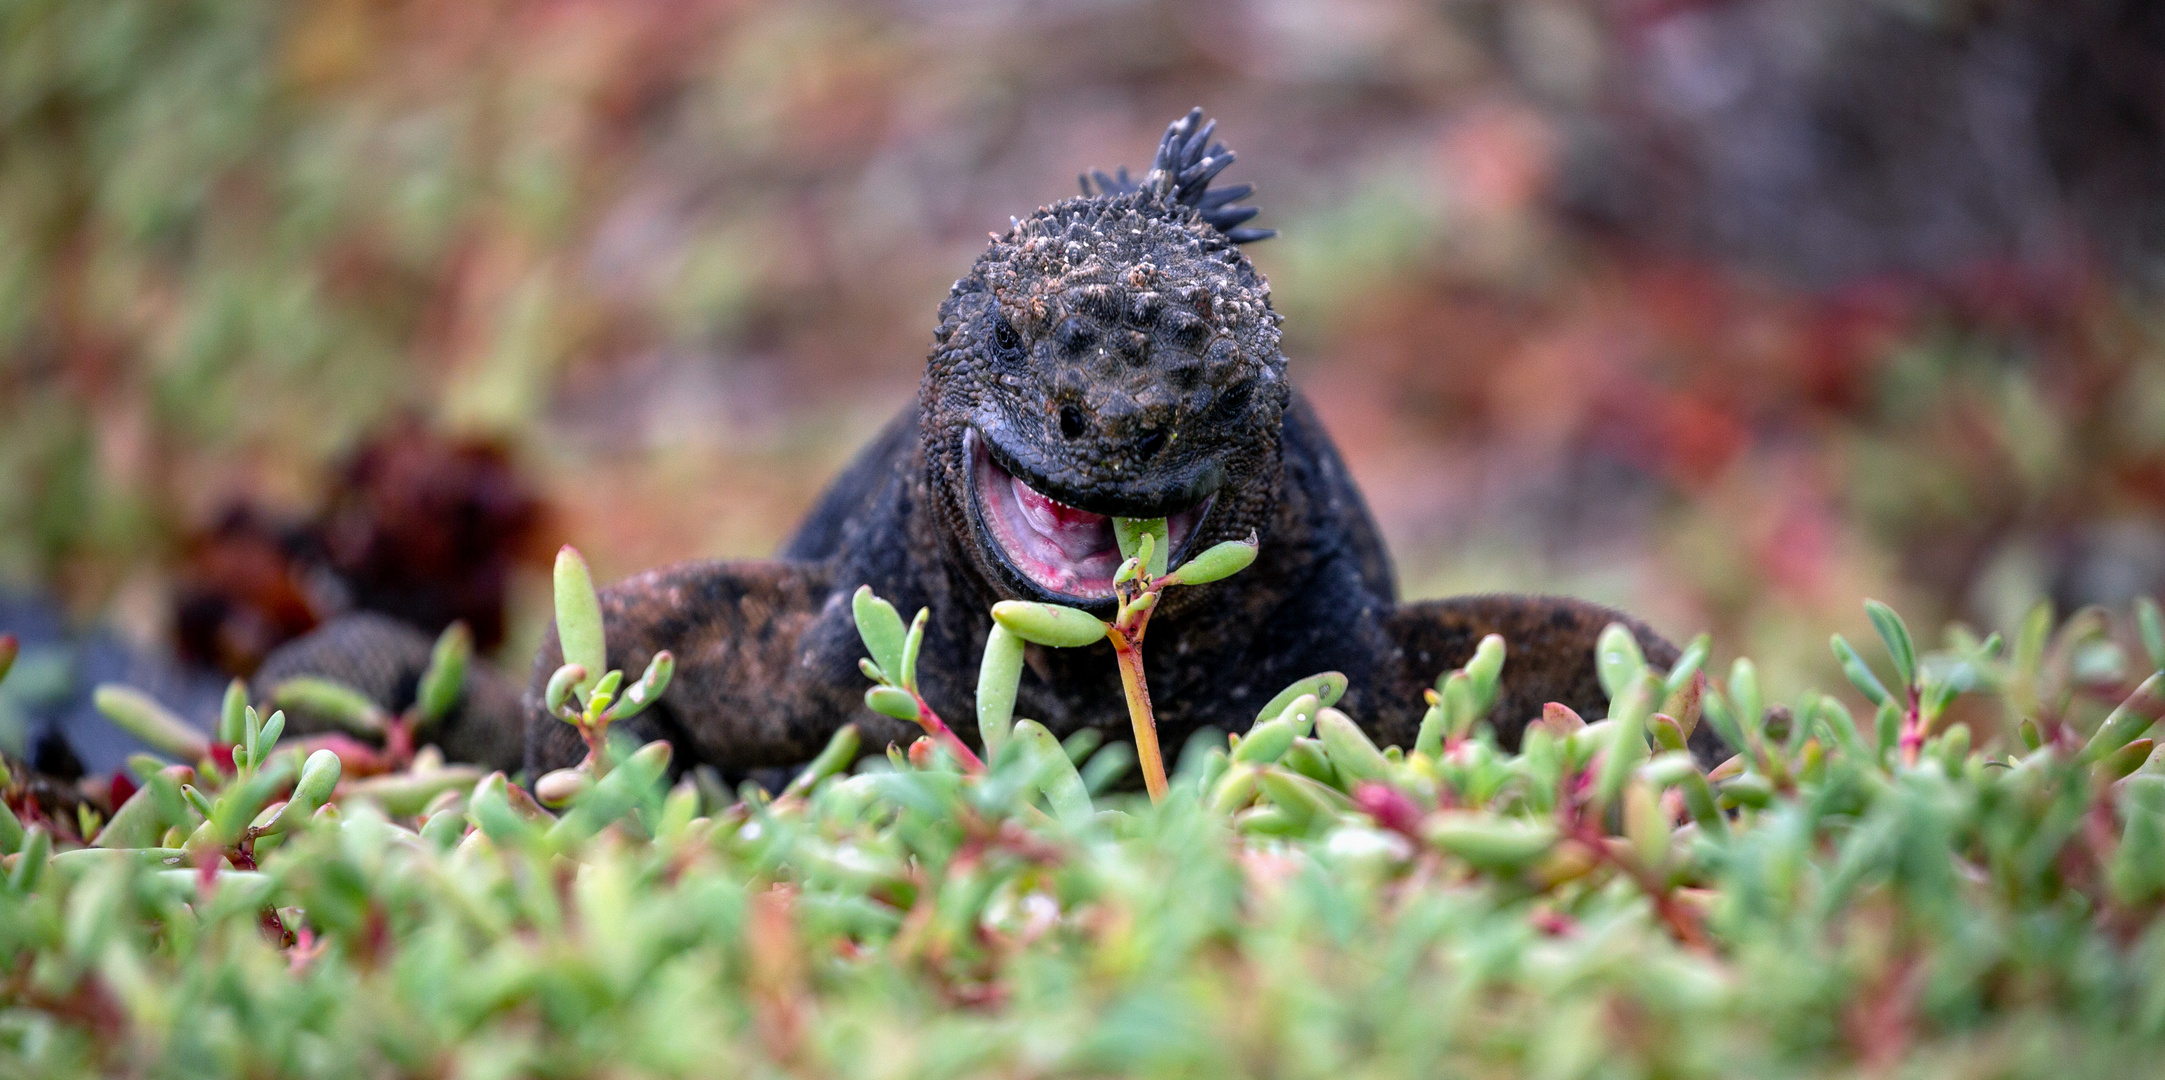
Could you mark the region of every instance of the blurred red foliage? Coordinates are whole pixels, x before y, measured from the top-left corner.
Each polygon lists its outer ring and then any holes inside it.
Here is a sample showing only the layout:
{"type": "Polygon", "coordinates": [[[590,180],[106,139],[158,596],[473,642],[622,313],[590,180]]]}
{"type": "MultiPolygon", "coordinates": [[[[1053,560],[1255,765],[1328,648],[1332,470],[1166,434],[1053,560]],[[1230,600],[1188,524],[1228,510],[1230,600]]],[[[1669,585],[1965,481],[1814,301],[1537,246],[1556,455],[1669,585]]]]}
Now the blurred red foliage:
{"type": "Polygon", "coordinates": [[[177,645],[184,656],[234,675],[249,675],[271,650],[343,610],[364,610],[393,615],[433,634],[454,621],[466,621],[480,650],[491,650],[503,641],[510,576],[517,565],[545,566],[547,509],[532,479],[516,467],[506,446],[494,440],[445,437],[408,418],[361,446],[337,472],[320,514],[281,525],[265,510],[245,503],[228,509],[210,529],[190,539],[177,577],[175,607],[177,645]]]}

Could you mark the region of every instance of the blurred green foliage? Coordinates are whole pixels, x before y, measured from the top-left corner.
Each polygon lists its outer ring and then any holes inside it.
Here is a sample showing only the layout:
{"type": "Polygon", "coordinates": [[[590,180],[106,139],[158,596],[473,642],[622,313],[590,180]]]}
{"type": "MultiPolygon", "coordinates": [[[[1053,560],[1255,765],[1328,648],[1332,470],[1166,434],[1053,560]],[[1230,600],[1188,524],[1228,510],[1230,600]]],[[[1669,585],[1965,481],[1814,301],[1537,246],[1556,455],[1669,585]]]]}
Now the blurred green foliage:
{"type": "MultiPolygon", "coordinates": [[[[2149,604],[2131,635],[2094,610],[2059,626],[2040,608],[2014,643],[1965,641],[1919,655],[1902,620],[1874,607],[1894,678],[1848,662],[1891,719],[1861,726],[1831,697],[1766,708],[1748,660],[1709,680],[1702,640],[1670,672],[1649,669],[1619,625],[1599,647],[1611,715],[1590,725],[1555,705],[1508,754],[1477,719],[1503,668],[1502,642],[1441,678],[1442,704],[1414,749],[1380,751],[1310,688],[1338,694],[1327,677],[1288,687],[1289,704],[1225,749],[1199,737],[1160,804],[1104,792],[1133,757],[1021,721],[984,763],[953,759],[929,740],[857,763],[854,726],[780,795],[726,792],[707,774],[664,785],[669,746],[649,743],[568,790],[559,816],[504,780],[418,758],[407,772],[341,781],[339,750],[278,747],[280,722],[228,699],[240,753],[196,746],[192,766],[138,759],[143,786],[83,848],[17,790],[0,825],[0,1066],[20,1075],[342,1075],[1305,1076],[1462,1074],[1573,1077],[1853,1076],[2058,1077],[2147,1073],[2165,1041],[2165,782],[2146,734],[2165,710],[2165,660],[2165,630],[2149,604]],[[1702,721],[1741,751],[1710,771],[1681,748],[1702,721]]],[[[116,709],[153,728],[152,703],[116,709]]]]}
{"type": "Polygon", "coordinates": [[[576,149],[530,112],[547,104],[514,80],[473,98],[442,93],[483,73],[410,71],[408,79],[368,79],[371,9],[360,5],[35,3],[11,4],[0,37],[0,125],[0,356],[5,378],[0,563],[11,577],[51,578],[90,557],[142,558],[187,524],[189,485],[218,483],[217,469],[267,459],[303,477],[403,407],[489,430],[532,420],[554,367],[578,332],[549,253],[565,236],[576,149]]]}

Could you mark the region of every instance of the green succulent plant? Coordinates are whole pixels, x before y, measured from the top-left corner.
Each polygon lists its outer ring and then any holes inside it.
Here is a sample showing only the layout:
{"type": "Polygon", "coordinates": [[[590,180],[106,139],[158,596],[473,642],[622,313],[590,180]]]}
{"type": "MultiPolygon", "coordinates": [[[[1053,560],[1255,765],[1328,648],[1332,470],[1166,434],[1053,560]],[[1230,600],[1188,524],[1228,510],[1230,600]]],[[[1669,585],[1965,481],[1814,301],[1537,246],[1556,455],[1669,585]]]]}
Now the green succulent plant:
{"type": "MultiPolygon", "coordinates": [[[[1501,683],[1509,643],[1491,638],[1438,680],[1413,747],[1378,747],[1338,705],[1348,687],[1334,672],[1299,680],[1263,706],[1248,732],[1192,742],[1154,800],[1107,790],[1138,756],[1087,731],[1066,741],[1011,711],[1024,640],[1059,647],[1122,627],[1056,611],[998,615],[980,684],[978,756],[914,692],[915,629],[875,596],[858,594],[873,705],[926,725],[918,745],[867,755],[852,724],[777,794],[686,780],[667,788],[668,745],[596,754],[543,801],[500,773],[468,778],[420,753],[402,771],[347,777],[330,748],[304,755],[236,695],[215,738],[187,737],[150,699],[113,688],[100,705],[163,752],[132,764],[142,786],[78,847],[11,781],[0,836],[0,1062],[10,1074],[922,1075],[1540,1075],[1544,1076],[2131,1075],[2154,1069],[2165,1029],[2165,778],[2148,733],[2165,709],[2165,657],[2154,604],[2139,604],[2127,634],[2104,613],[2034,614],[2011,645],[1954,631],[1944,649],[1922,650],[1890,609],[1871,607],[1885,666],[1837,638],[1834,652],[1874,719],[1814,690],[1773,706],[1747,659],[1711,679],[1702,638],[1667,672],[1651,668],[1620,627],[1596,651],[1610,714],[1594,722],[1552,705],[1507,752],[1481,722],[1501,683]],[[1698,723],[1712,724],[1736,754],[1708,769],[1683,747],[1698,723]]],[[[629,689],[604,666],[598,606],[574,552],[558,577],[567,663],[549,697],[557,716],[598,734],[666,686],[666,663],[629,689]]],[[[1151,540],[1137,539],[1130,609],[1187,567],[1151,571],[1151,540]]]]}

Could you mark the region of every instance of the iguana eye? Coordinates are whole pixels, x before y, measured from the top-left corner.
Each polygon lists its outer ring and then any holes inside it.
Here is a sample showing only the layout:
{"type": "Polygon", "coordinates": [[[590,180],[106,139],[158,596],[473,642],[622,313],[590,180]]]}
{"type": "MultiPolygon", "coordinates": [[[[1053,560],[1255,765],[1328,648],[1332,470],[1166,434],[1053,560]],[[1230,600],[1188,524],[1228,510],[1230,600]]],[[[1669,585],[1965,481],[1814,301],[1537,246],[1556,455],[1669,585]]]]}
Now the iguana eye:
{"type": "Polygon", "coordinates": [[[1250,400],[1252,388],[1248,382],[1241,382],[1234,385],[1219,396],[1214,410],[1220,421],[1234,419],[1246,410],[1250,400]]]}
{"type": "Polygon", "coordinates": [[[1013,359],[1020,355],[1023,343],[1018,333],[1005,318],[996,318],[993,327],[993,342],[996,350],[1003,359],[1013,359]]]}

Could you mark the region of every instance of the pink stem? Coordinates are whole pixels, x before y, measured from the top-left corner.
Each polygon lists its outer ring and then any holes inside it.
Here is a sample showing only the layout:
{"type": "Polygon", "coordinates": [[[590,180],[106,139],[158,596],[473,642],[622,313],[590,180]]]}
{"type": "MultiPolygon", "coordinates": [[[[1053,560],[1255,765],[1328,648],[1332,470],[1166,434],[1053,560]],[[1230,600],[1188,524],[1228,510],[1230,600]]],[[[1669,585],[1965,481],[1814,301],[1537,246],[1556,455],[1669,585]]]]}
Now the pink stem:
{"type": "Polygon", "coordinates": [[[986,770],[982,760],[963,743],[924,699],[913,690],[912,695],[916,702],[918,714],[918,722],[936,742],[942,744],[970,773],[981,773],[986,770]]]}
{"type": "Polygon", "coordinates": [[[1912,686],[1907,689],[1907,705],[1898,742],[1902,763],[1906,766],[1915,766],[1926,736],[1916,687],[1912,686]]]}

